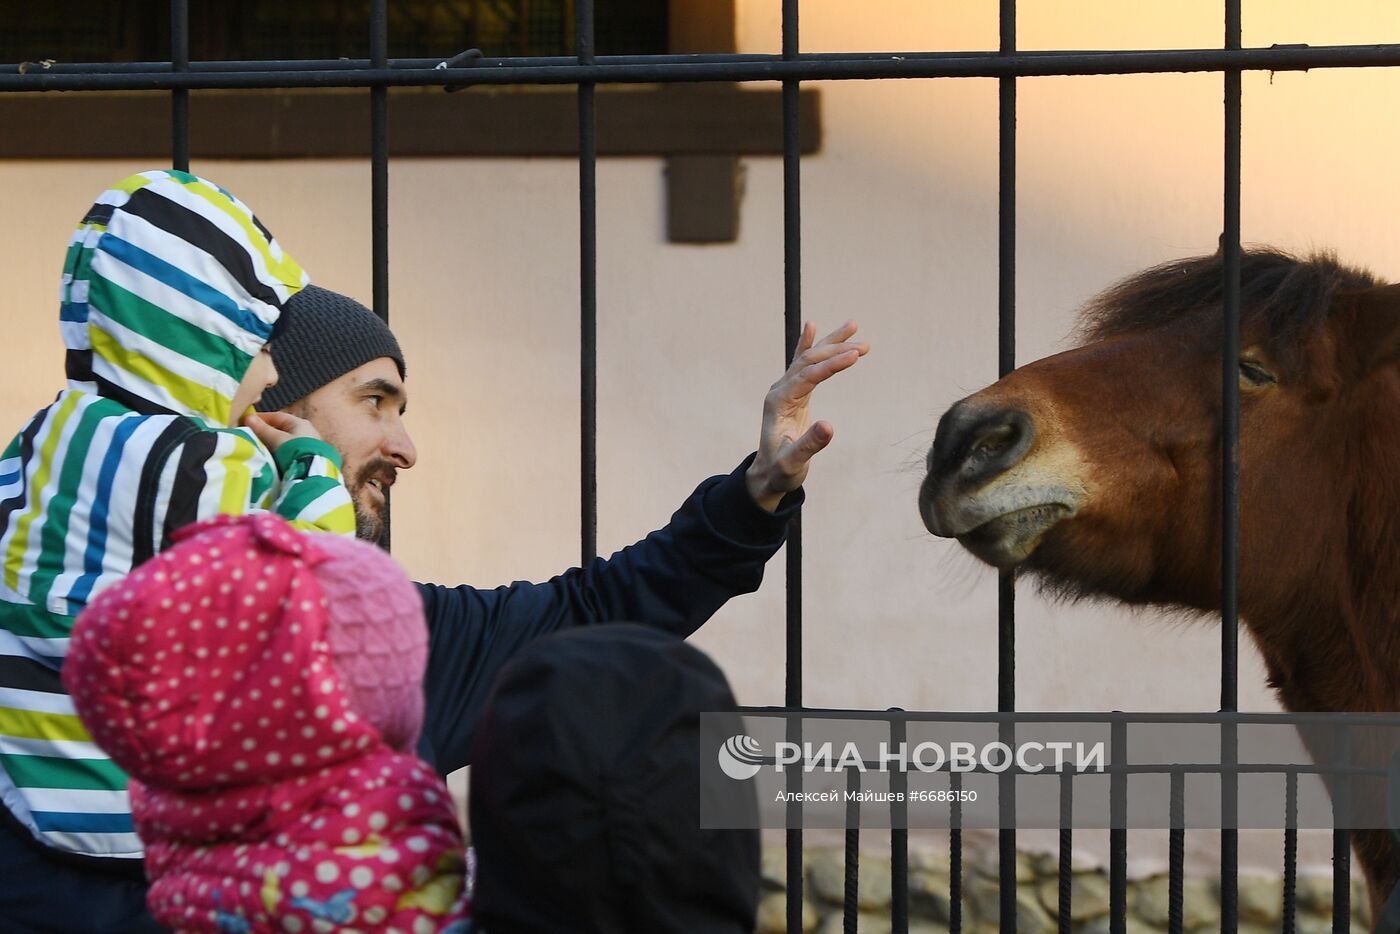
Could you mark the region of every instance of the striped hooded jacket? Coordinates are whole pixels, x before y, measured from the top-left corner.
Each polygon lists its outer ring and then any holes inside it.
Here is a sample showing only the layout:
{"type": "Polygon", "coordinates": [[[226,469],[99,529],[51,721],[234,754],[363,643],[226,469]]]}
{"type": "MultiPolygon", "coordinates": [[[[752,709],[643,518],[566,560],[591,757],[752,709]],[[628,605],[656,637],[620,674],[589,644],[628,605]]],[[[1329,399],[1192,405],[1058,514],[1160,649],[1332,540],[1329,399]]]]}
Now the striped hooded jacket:
{"type": "Polygon", "coordinates": [[[179,171],[153,171],[129,177],[101,195],[75,232],[67,252],[60,293],[60,324],[66,351],[67,388],[20,431],[0,458],[0,803],[39,840],[61,850],[99,857],[141,857],[141,845],[132,827],[126,777],[94,743],[76,715],[58,677],[74,619],[95,594],[168,545],[173,530],[209,516],[271,510],[301,528],[354,534],[353,506],[339,475],[339,456],[325,441],[290,439],[273,455],[247,428],[228,428],[232,398],[248,366],[268,340],[286,300],[307,284],[307,277],[241,201],[209,182],[179,171]]]}

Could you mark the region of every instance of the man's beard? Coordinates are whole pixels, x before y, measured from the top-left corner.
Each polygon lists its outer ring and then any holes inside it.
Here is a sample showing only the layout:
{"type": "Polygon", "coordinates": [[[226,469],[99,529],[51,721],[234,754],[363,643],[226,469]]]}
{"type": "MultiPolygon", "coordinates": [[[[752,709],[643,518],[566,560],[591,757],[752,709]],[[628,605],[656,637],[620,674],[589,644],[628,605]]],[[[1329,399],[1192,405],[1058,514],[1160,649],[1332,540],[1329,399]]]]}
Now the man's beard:
{"type": "Polygon", "coordinates": [[[354,508],[356,523],[356,537],[361,540],[373,543],[379,543],[381,539],[384,525],[382,516],[371,509],[362,508],[357,499],[354,504],[354,508]]]}
{"type": "Polygon", "coordinates": [[[362,540],[377,543],[381,541],[385,527],[388,504],[388,488],[381,491],[385,497],[378,509],[363,503],[363,493],[370,480],[376,478],[387,481],[386,486],[390,486],[396,477],[397,469],[389,460],[377,458],[364,465],[348,483],[356,519],[356,537],[362,540]]]}

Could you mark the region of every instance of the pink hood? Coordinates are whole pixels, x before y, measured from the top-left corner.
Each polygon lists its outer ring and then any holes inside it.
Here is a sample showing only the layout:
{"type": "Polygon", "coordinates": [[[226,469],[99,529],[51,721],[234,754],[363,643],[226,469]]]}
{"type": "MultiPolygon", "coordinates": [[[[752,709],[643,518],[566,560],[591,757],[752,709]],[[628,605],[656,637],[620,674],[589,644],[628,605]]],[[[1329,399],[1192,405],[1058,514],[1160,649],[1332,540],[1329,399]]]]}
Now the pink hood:
{"type": "Polygon", "coordinates": [[[176,544],[94,599],[76,623],[62,678],[86,727],[115,762],[132,775],[133,818],[146,849],[151,905],[161,923],[192,930],[277,929],[288,914],[302,913],[308,922],[337,915],[404,923],[397,912],[428,913],[435,931],[462,916],[462,841],[450,797],[443,783],[419,759],[393,751],[353,708],[327,652],[326,599],[310,568],[324,559],[314,540],[270,514],[215,519],[175,533],[176,544]],[[429,910],[411,900],[417,886],[435,887],[429,910]]]}

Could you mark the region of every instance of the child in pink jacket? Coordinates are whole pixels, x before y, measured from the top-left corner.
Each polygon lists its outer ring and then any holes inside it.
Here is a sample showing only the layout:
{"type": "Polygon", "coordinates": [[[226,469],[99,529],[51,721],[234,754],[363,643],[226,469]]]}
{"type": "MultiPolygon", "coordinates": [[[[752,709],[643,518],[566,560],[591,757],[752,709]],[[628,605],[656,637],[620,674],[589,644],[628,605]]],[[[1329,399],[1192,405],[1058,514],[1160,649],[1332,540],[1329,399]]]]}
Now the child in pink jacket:
{"type": "Polygon", "coordinates": [[[365,929],[423,933],[465,929],[467,903],[462,836],[447,787],[412,753],[421,724],[426,635],[419,596],[397,565],[374,546],[332,536],[301,534],[272,514],[213,519],[175,533],[176,544],[94,599],[77,621],[62,678],[87,729],[129,775],[135,825],[145,845],[150,907],[157,920],[173,929],[230,934],[365,929]]]}

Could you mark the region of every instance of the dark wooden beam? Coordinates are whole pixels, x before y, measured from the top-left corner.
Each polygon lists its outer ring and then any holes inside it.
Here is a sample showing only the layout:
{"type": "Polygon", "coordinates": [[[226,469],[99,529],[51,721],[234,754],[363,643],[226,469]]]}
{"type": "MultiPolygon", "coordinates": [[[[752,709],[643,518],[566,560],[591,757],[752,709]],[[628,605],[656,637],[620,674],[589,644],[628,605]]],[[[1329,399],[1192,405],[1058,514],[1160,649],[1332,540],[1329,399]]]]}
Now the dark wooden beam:
{"type": "MultiPolygon", "coordinates": [[[[687,85],[682,87],[600,88],[597,95],[599,156],[695,154],[781,155],[780,91],[738,89],[728,85],[687,85]]],[[[453,94],[412,90],[391,94],[389,141],[392,156],[552,156],[569,157],[577,155],[577,111],[573,90],[474,90],[453,94]]],[[[368,155],[368,95],[358,91],[292,90],[191,93],[191,153],[197,158],[356,158],[368,155]]],[[[0,158],[162,158],[169,154],[169,96],[163,93],[51,93],[0,94],[0,158]]],[[[818,92],[810,89],[802,95],[803,152],[818,151],[822,133],[818,92]]]]}

